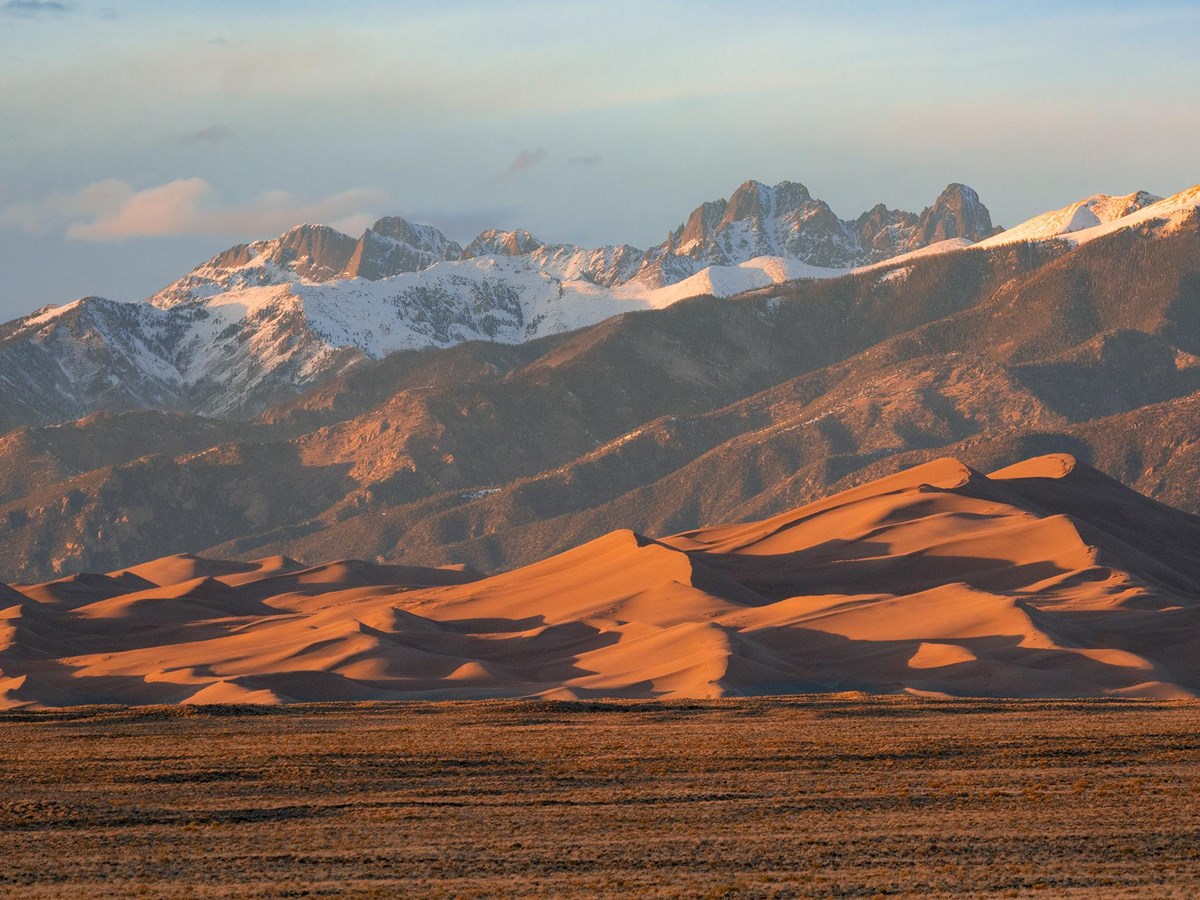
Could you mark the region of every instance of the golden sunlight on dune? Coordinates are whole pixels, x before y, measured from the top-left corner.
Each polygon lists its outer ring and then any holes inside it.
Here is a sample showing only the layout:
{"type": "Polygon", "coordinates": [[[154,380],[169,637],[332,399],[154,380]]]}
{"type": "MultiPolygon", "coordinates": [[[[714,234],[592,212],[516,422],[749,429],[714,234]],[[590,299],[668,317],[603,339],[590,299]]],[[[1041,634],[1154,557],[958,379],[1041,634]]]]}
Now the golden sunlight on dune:
{"type": "Polygon", "coordinates": [[[691,698],[853,690],[965,696],[1193,696],[1200,687],[1200,520],[1147,499],[1066,455],[1039,457],[986,476],[952,460],[940,460],[850,490],[764,521],[705,528],[657,540],[620,530],[541,562],[485,579],[463,569],[386,566],[350,560],[310,568],[284,557],[237,563],[180,554],[104,575],[78,575],[41,585],[16,585],[0,592],[1,689],[5,708],[107,703],[278,703],[324,700],[541,696],[691,698]]]}

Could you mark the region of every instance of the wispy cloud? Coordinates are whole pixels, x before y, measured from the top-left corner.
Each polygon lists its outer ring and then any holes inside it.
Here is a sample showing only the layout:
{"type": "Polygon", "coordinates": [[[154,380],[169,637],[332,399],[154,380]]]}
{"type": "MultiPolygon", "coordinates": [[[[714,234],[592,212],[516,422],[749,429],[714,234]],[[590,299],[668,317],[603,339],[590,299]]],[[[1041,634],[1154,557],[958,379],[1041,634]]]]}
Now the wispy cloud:
{"type": "Polygon", "coordinates": [[[542,146],[532,150],[522,148],[505,172],[510,175],[519,174],[543,162],[548,157],[548,153],[542,146]]]}
{"type": "Polygon", "coordinates": [[[74,6],[53,0],[9,0],[0,7],[0,12],[7,15],[25,18],[31,18],[43,15],[59,15],[74,11],[74,6]]]}
{"type": "Polygon", "coordinates": [[[600,165],[602,161],[601,157],[596,155],[582,155],[569,157],[566,162],[568,167],[590,167],[600,165]]]}
{"type": "Polygon", "coordinates": [[[45,234],[62,229],[76,221],[93,219],[117,209],[132,194],[132,190],[126,182],[110,179],[91,184],[74,193],[56,192],[35,201],[10,204],[0,209],[0,227],[11,228],[33,234],[45,234]]]}
{"type": "Polygon", "coordinates": [[[223,142],[234,136],[233,130],[227,127],[219,125],[214,125],[199,130],[178,136],[179,141],[185,143],[200,143],[213,144],[223,142]]]}
{"type": "Polygon", "coordinates": [[[208,181],[189,177],[139,191],[124,181],[110,180],[94,183],[73,194],[58,193],[32,203],[16,204],[0,209],[0,225],[36,234],[62,230],[68,238],[89,241],[114,241],[137,237],[192,235],[263,235],[281,232],[299,223],[324,223],[355,231],[387,205],[387,195],[378,189],[357,188],[313,200],[302,199],[286,191],[269,191],[242,203],[222,202],[208,181]]]}

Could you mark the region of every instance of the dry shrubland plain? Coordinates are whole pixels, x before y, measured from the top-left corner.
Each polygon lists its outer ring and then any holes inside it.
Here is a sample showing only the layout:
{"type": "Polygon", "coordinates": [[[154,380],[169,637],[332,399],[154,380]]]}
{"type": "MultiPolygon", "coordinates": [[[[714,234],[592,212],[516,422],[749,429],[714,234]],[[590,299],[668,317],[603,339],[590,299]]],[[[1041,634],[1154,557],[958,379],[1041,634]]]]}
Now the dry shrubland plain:
{"type": "Polygon", "coordinates": [[[508,701],[217,707],[82,708],[9,712],[0,717],[0,894],[6,897],[510,896],[785,897],[904,896],[1193,897],[1200,891],[1200,704],[1192,701],[950,701],[839,695],[693,702],[566,702],[508,701]]]}

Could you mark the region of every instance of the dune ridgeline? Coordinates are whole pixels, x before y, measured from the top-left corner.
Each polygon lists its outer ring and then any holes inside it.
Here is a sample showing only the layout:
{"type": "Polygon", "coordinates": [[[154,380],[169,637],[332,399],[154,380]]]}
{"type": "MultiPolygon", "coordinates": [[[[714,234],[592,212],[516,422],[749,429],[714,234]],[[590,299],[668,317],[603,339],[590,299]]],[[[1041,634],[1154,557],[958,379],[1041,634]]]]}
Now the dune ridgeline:
{"type": "Polygon", "coordinates": [[[984,475],[950,458],[931,462],[761,521],[703,528],[657,539],[622,529],[531,565],[484,579],[466,567],[426,568],[343,561],[310,568],[283,556],[242,563],[180,554],[107,574],[83,574],[36,585],[0,586],[0,703],[7,708],[108,704],[240,703],[510,697],[702,698],[853,690],[957,696],[1050,697],[1097,696],[1186,697],[1200,689],[1200,519],[1144,497],[1067,455],[1050,455],[984,475]]]}

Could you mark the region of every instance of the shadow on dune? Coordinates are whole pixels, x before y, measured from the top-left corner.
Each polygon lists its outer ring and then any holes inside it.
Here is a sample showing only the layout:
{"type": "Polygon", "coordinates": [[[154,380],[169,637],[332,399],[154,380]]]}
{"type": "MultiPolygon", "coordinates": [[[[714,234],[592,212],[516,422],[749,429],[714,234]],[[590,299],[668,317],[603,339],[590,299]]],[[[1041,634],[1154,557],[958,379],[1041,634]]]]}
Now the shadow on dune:
{"type": "Polygon", "coordinates": [[[1175,685],[1163,684],[1163,696],[1200,695],[1200,667],[1193,662],[1185,673],[1182,666],[1155,664],[1153,669],[1109,663],[1077,651],[1087,647],[1026,647],[1020,635],[892,640],[865,640],[798,627],[769,627],[736,635],[737,654],[731,658],[728,672],[721,682],[732,694],[759,695],[854,691],[878,693],[909,691],[976,697],[1075,697],[1107,695],[1151,683],[1173,681],[1175,685]],[[955,649],[944,665],[913,664],[928,647],[955,649]]]}
{"type": "Polygon", "coordinates": [[[1045,560],[1021,564],[1004,559],[917,552],[891,556],[889,545],[881,542],[830,540],[809,549],[774,555],[721,554],[707,553],[697,554],[705,564],[773,602],[797,596],[827,594],[914,593],[951,583],[962,583],[986,591],[1011,592],[1044,580],[1064,575],[1072,571],[1045,560]]]}

